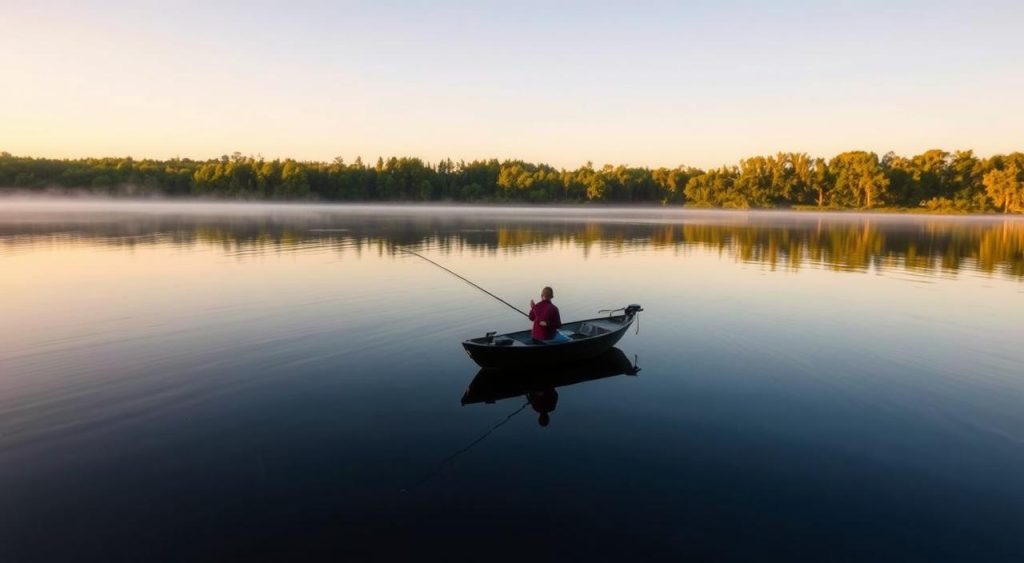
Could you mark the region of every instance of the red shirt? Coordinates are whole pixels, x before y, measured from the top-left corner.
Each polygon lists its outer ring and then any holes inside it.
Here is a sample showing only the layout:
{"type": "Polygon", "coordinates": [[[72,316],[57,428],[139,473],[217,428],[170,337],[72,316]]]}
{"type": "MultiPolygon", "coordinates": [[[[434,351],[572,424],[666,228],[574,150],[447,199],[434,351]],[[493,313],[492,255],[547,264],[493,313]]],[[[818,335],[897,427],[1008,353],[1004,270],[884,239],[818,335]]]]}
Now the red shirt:
{"type": "Polygon", "coordinates": [[[556,330],[562,326],[558,308],[549,300],[542,300],[533,307],[529,314],[529,319],[534,321],[532,332],[531,336],[535,339],[540,340],[549,340],[554,338],[556,330]],[[541,326],[540,321],[546,321],[547,326],[541,326]]]}

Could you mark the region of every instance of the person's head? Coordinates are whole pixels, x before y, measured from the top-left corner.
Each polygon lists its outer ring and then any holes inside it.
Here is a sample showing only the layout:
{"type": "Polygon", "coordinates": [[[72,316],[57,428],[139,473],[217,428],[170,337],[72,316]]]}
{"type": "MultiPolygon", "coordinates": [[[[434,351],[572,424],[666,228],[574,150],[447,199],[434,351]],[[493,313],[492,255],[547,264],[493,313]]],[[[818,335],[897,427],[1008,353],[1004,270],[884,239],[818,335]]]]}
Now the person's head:
{"type": "Polygon", "coordinates": [[[540,414],[538,418],[538,424],[543,427],[549,426],[550,419],[549,414],[545,412],[540,414]]]}
{"type": "Polygon", "coordinates": [[[542,299],[552,299],[553,297],[553,291],[551,287],[547,286],[542,289],[541,295],[542,299]]]}

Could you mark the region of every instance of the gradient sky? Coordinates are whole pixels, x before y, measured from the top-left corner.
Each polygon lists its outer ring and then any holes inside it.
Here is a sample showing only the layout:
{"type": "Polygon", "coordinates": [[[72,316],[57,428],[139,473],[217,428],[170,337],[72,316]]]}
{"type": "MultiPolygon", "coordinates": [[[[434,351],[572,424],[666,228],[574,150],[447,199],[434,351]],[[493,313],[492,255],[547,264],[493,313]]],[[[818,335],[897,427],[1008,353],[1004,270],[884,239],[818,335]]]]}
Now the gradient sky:
{"type": "Polygon", "coordinates": [[[209,158],[232,152],[316,160],[403,155],[427,159],[520,158],[571,168],[586,162],[656,166],[732,164],[742,157],[785,150],[828,156],[853,148],[910,155],[931,148],[971,148],[983,156],[1024,148],[1024,1],[556,2],[552,1],[306,2],[76,2],[0,0],[0,149],[19,155],[56,157],[111,156],[209,158]]]}

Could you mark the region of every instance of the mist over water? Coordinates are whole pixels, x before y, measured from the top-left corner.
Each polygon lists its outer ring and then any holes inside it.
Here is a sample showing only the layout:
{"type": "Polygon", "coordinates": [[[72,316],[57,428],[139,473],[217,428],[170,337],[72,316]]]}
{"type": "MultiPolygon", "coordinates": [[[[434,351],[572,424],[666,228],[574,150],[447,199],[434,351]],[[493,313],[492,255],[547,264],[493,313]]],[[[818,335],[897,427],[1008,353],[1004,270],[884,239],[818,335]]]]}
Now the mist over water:
{"type": "Polygon", "coordinates": [[[408,558],[431,554],[504,560],[627,556],[658,559],[1018,560],[1024,553],[1024,328],[1024,220],[1011,218],[542,207],[376,206],[101,201],[0,200],[0,507],[0,561],[408,558]],[[564,320],[594,317],[598,309],[642,303],[640,333],[627,335],[617,347],[642,369],[637,376],[607,374],[560,387],[546,428],[524,396],[462,406],[463,395],[479,370],[459,347],[465,338],[526,328],[520,316],[437,268],[395,250],[395,244],[421,252],[521,307],[551,284],[564,320]]]}
{"type": "Polygon", "coordinates": [[[308,244],[320,245],[383,244],[439,245],[442,251],[465,246],[510,252],[545,244],[573,244],[586,253],[591,245],[638,249],[685,247],[718,250],[742,261],[798,270],[801,266],[858,269],[876,268],[936,272],[966,269],[999,276],[1024,277],[1024,218],[1000,216],[928,216],[889,214],[687,210],[669,208],[445,206],[429,205],[361,205],[159,202],[89,199],[82,201],[39,198],[9,199],[0,208],[1,247],[7,251],[51,237],[113,245],[156,243],[161,237],[188,244],[229,243],[239,248],[308,244]]]}

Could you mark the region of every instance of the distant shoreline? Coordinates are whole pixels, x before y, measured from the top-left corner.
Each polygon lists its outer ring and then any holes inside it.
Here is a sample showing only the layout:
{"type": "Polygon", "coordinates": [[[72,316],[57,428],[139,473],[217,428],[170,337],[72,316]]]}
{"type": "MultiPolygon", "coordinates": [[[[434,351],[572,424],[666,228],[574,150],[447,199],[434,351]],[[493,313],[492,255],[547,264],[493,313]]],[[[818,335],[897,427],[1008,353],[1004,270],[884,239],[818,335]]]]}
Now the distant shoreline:
{"type": "Polygon", "coordinates": [[[559,169],[543,163],[492,159],[465,161],[443,160],[433,163],[414,157],[378,158],[375,164],[339,159],[327,162],[266,159],[238,154],[202,161],[188,159],[136,160],[129,158],[48,159],[16,156],[0,151],[0,182],[1,190],[52,195],[83,196],[194,198],[234,201],[299,201],[425,203],[465,203],[483,205],[557,205],[686,206],[729,209],[778,209],[918,214],[1024,213],[1024,152],[980,158],[970,150],[949,152],[936,149],[909,157],[854,150],[827,159],[794,152],[744,158],[737,164],[705,170],[687,166],[653,168],[608,164],[597,168],[589,162],[575,169],[559,169]]]}

